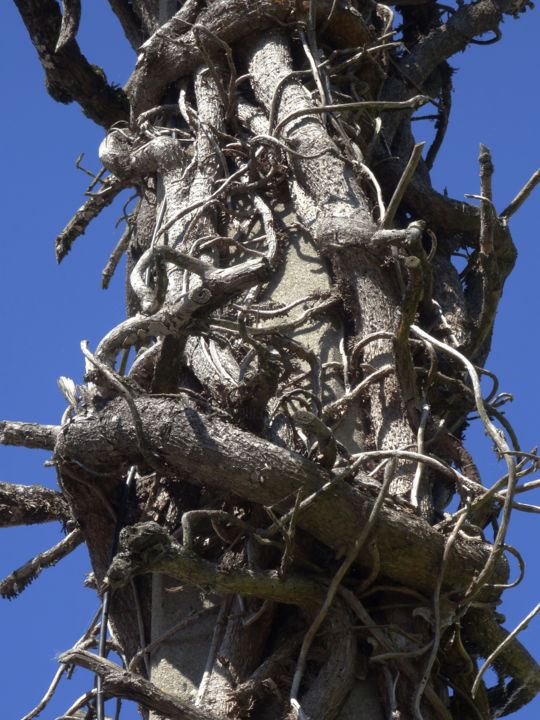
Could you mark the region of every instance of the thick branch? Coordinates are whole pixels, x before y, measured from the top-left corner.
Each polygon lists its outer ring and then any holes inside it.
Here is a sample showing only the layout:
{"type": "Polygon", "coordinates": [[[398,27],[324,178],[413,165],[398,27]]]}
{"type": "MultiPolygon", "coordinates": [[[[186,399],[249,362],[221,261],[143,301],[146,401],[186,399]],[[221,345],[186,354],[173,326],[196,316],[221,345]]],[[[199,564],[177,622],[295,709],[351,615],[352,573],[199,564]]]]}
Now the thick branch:
{"type": "Polygon", "coordinates": [[[483,0],[463,5],[456,10],[449,18],[447,22],[431,31],[412,51],[403,64],[405,75],[417,84],[421,84],[440,63],[466,48],[473,39],[485,33],[496,30],[503,19],[503,14],[516,15],[519,11],[523,12],[529,3],[523,0],[483,0]]]}
{"type": "Polygon", "coordinates": [[[59,658],[59,662],[83,667],[91,672],[100,676],[103,680],[102,686],[105,695],[131,700],[172,720],[216,720],[220,717],[206,710],[200,710],[177,696],[164,692],[151,682],[129,672],[112,662],[87,651],[71,650],[62,654],[59,658]]]}
{"type": "MultiPolygon", "coordinates": [[[[252,502],[288,510],[293,506],[296,493],[302,488],[304,497],[319,490],[331,477],[317,465],[294,453],[205,414],[177,398],[146,397],[135,400],[143,425],[147,444],[157,452],[167,470],[189,478],[190,482],[231,492],[252,502]]],[[[444,547],[444,537],[426,523],[400,508],[396,509],[389,504],[383,507],[380,515],[377,538],[382,574],[406,585],[429,591],[433,589],[444,547]]],[[[111,471],[112,467],[140,462],[140,455],[129,409],[124,401],[117,399],[109,403],[100,415],[78,417],[64,428],[56,447],[57,455],[68,460],[75,459],[95,471],[111,471]]],[[[373,495],[336,480],[329,489],[321,493],[298,514],[298,524],[327,545],[341,552],[352,547],[373,506],[373,495]]],[[[450,587],[466,587],[470,577],[485,565],[490,546],[479,541],[464,543],[457,541],[448,560],[445,581],[450,587]]],[[[506,561],[500,560],[495,575],[505,579],[507,572],[506,561]]],[[[369,568],[371,561],[366,553],[358,562],[369,568]]]]}
{"type": "MultiPolygon", "coordinates": [[[[165,305],[148,317],[136,316],[128,319],[111,330],[101,341],[96,351],[96,357],[107,364],[114,364],[114,359],[120,348],[129,346],[151,336],[165,336],[173,335],[183,328],[204,306],[208,312],[219,304],[224,299],[269,278],[269,264],[265,257],[254,260],[248,260],[238,265],[223,269],[215,268],[204,277],[204,284],[196,287],[173,303],[165,305]]],[[[197,267],[199,273],[204,265],[195,258],[168,250],[169,257],[175,257],[177,262],[192,270],[197,267]]],[[[153,294],[146,291],[144,302],[152,303],[145,299],[153,294]]],[[[139,282],[139,290],[143,290],[143,284],[139,282]]]]}
{"type": "MultiPolygon", "coordinates": [[[[440,228],[444,229],[445,237],[466,233],[470,238],[470,246],[475,246],[480,224],[480,217],[479,208],[466,202],[453,199],[445,196],[423,182],[417,172],[408,184],[404,194],[404,202],[408,209],[413,210],[416,217],[421,218],[426,221],[427,226],[436,230],[440,228]]],[[[378,168],[378,178],[387,194],[391,194],[403,173],[405,166],[405,161],[400,161],[396,158],[388,158],[382,162],[378,168]]]]}
{"type": "Polygon", "coordinates": [[[54,521],[64,521],[70,518],[69,508],[62,495],[58,492],[40,485],[33,485],[29,486],[4,482],[0,482],[0,527],[5,527],[43,523],[54,521]]]}
{"type": "Polygon", "coordinates": [[[5,421],[0,421],[0,443],[4,445],[19,446],[36,449],[53,450],[60,430],[59,426],[47,425],[42,425],[35,423],[29,423],[5,421]]]}
{"type": "Polygon", "coordinates": [[[81,12],[81,0],[62,0],[62,19],[60,32],[55,50],[58,51],[75,38],[79,27],[81,12]]]}
{"type": "MultiPolygon", "coordinates": [[[[490,31],[499,32],[498,28],[503,19],[503,13],[514,15],[523,11],[530,4],[529,0],[481,0],[465,4],[461,4],[446,22],[434,28],[413,47],[396,66],[398,70],[398,75],[389,75],[381,95],[382,99],[403,100],[411,96],[410,86],[421,90],[433,71],[442,63],[457,53],[464,50],[476,37],[490,31]]],[[[387,115],[384,119],[384,137],[391,147],[399,124],[400,117],[387,115]]]]}
{"type": "MultiPolygon", "coordinates": [[[[474,358],[477,363],[482,365],[489,350],[492,332],[497,310],[503,291],[505,282],[513,268],[517,257],[517,251],[506,224],[493,216],[492,211],[489,223],[481,222],[480,247],[470,259],[464,273],[466,283],[465,295],[472,328],[471,339],[466,348],[469,357],[474,358]]],[[[482,205],[487,205],[482,199],[482,205]]]]}
{"type": "Polygon", "coordinates": [[[145,38],[141,24],[131,4],[128,0],[108,0],[111,8],[117,17],[123,29],[127,39],[133,48],[136,52],[145,38]]]}
{"type": "Polygon", "coordinates": [[[108,128],[116,121],[128,119],[128,107],[126,98],[122,90],[108,84],[104,72],[98,66],[90,64],[81,52],[76,40],[70,40],[56,52],[55,47],[60,36],[61,22],[61,13],[56,0],[14,0],[26,26],[46,75],[46,84],[48,92],[56,101],[64,103],[78,102],[85,115],[101,126],[108,128]]]}
{"type": "Polygon", "coordinates": [[[495,221],[494,209],[492,199],[492,177],[494,168],[489,149],[481,143],[479,159],[480,169],[481,196],[482,198],[480,208],[480,253],[487,255],[493,253],[493,240],[495,221]]]}
{"type": "Polygon", "coordinates": [[[122,532],[120,538],[120,551],[115,557],[107,573],[105,585],[113,588],[125,586],[134,575],[150,572],[163,573],[189,585],[208,588],[222,595],[233,594],[262,598],[281,603],[309,606],[316,602],[321,603],[325,594],[324,587],[312,580],[289,573],[285,577],[280,577],[278,571],[258,571],[246,568],[233,568],[213,563],[201,558],[175,540],[160,526],[154,522],[145,522],[126,528],[122,532]]]}
{"type": "MultiPolygon", "coordinates": [[[[193,31],[180,9],[173,18],[159,28],[143,46],[136,67],[125,88],[131,100],[134,116],[158,104],[166,88],[174,81],[190,74],[203,60],[203,55],[197,41],[197,33],[193,31]]],[[[246,3],[231,2],[227,0],[215,0],[197,16],[197,23],[229,44],[268,29],[291,19],[291,15],[301,12],[303,4],[297,0],[259,0],[246,3]]],[[[333,25],[339,24],[335,31],[346,45],[360,45],[374,38],[358,12],[340,7],[336,12],[333,25]]],[[[317,4],[317,15],[324,20],[335,4],[330,0],[320,0],[317,4]]]]}

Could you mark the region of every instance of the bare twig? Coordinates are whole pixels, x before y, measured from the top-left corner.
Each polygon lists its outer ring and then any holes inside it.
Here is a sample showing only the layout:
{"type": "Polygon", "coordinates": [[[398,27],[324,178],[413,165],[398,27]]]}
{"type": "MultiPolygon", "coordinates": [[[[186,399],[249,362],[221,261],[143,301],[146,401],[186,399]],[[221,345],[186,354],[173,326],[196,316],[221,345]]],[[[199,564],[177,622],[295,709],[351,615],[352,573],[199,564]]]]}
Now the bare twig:
{"type": "Polygon", "coordinates": [[[359,109],[381,111],[388,111],[415,110],[430,101],[429,97],[422,95],[418,95],[405,101],[362,101],[315,106],[307,108],[300,108],[292,112],[286,117],[278,123],[272,134],[278,136],[281,130],[289,123],[295,119],[306,115],[321,114],[331,111],[359,109]]]}
{"type": "Polygon", "coordinates": [[[353,367],[357,365],[358,360],[358,356],[362,349],[368,345],[369,343],[380,339],[385,339],[392,340],[396,337],[394,334],[387,331],[378,331],[368,335],[360,340],[354,347],[351,354],[351,364],[353,367]]]}
{"type": "MultiPolygon", "coordinates": [[[[72,704],[65,712],[61,717],[55,720],[72,720],[77,710],[83,707],[96,697],[96,690],[95,688],[89,691],[88,691],[81,696],[76,700],[72,704]]],[[[80,652],[85,652],[83,651],[77,651],[80,652]]]]}
{"type": "Polygon", "coordinates": [[[478,375],[473,365],[464,355],[453,348],[437,340],[418,327],[413,325],[411,329],[414,334],[431,343],[438,349],[460,361],[467,370],[473,386],[473,391],[477,410],[486,432],[494,442],[495,446],[504,458],[508,469],[508,487],[505,499],[499,528],[493,544],[492,551],[486,565],[480,574],[471,584],[466,594],[467,599],[478,591],[482,585],[489,576],[503,549],[505,537],[508,527],[517,477],[516,472],[515,462],[504,436],[492,423],[485,408],[478,375]]]}
{"type": "Polygon", "coordinates": [[[480,143],[480,153],[479,157],[481,194],[482,198],[480,208],[480,236],[479,240],[480,248],[480,252],[485,255],[490,255],[493,251],[493,238],[495,222],[495,214],[493,209],[492,194],[492,182],[491,180],[494,169],[489,149],[484,145],[480,143]]]}
{"type": "MultiPolygon", "coordinates": [[[[339,300],[331,295],[329,298],[306,310],[295,318],[290,321],[257,327],[249,327],[250,336],[259,337],[264,335],[283,334],[302,326],[303,324],[316,319],[319,315],[336,304],[339,300]]],[[[212,319],[212,326],[223,328],[236,333],[242,334],[238,323],[221,318],[212,319]]]]}
{"type": "Polygon", "coordinates": [[[274,90],[269,112],[268,133],[273,134],[274,125],[277,115],[282,92],[287,82],[292,79],[300,77],[304,77],[311,74],[311,70],[299,70],[297,71],[292,71],[282,77],[276,85],[274,90]]]}
{"type": "Polygon", "coordinates": [[[55,240],[55,253],[57,262],[60,263],[69,252],[75,239],[84,233],[90,222],[106,207],[111,204],[118,194],[127,187],[127,183],[112,176],[107,179],[105,188],[98,194],[91,196],[77,211],[73,217],[55,240]]]}
{"type": "Polygon", "coordinates": [[[62,664],[55,674],[55,675],[48,689],[42,699],[38,704],[31,712],[24,716],[21,720],[33,720],[33,718],[37,717],[46,706],[52,697],[63,675],[68,669],[68,664],[62,664]]]}
{"type": "Polygon", "coordinates": [[[525,562],[523,558],[519,552],[512,546],[505,544],[504,549],[515,557],[518,562],[519,568],[519,573],[517,579],[510,583],[501,584],[503,583],[492,584],[494,588],[501,589],[507,589],[515,587],[519,585],[523,579],[525,574],[525,562]]]}
{"type": "Polygon", "coordinates": [[[182,620],[170,628],[164,633],[136,653],[130,662],[128,669],[131,672],[133,672],[143,657],[147,656],[158,646],[172,636],[183,629],[190,626],[198,620],[204,615],[213,612],[217,609],[212,605],[192,614],[188,617],[182,620]]]}
{"type": "Polygon", "coordinates": [[[395,215],[398,209],[408,184],[412,177],[420,160],[422,152],[425,142],[421,142],[416,144],[413,149],[411,155],[403,173],[389,203],[381,222],[381,228],[390,228],[392,224],[395,215]]]}
{"type": "Polygon", "coordinates": [[[308,651],[315,636],[326,616],[345,575],[355,560],[373,528],[382,505],[394,476],[396,462],[392,461],[386,466],[384,481],[377,498],[371,510],[368,520],[331,582],[323,604],[305,636],[303,641],[290,691],[290,698],[291,702],[298,697],[298,691],[305,667],[308,651]]]}
{"type": "Polygon", "coordinates": [[[53,547],[46,551],[37,555],[29,561],[6,577],[0,583],[0,596],[11,599],[21,593],[31,582],[37,578],[43,569],[54,566],[58,562],[74,550],[84,540],[80,529],[75,529],[53,547]]]}
{"type": "Polygon", "coordinates": [[[540,168],[531,177],[517,195],[500,214],[500,218],[507,220],[518,210],[528,197],[532,191],[540,181],[540,168]]]}
{"type": "Polygon", "coordinates": [[[385,216],[387,211],[385,207],[384,200],[381,187],[375,175],[368,166],[361,162],[359,162],[358,165],[362,173],[366,174],[370,180],[374,187],[376,192],[377,202],[379,210],[379,222],[381,222],[385,216]]]}
{"type": "Polygon", "coordinates": [[[481,679],[483,675],[489,666],[506,648],[522,630],[526,629],[530,621],[537,615],[540,610],[540,602],[517,626],[496,648],[486,659],[477,674],[471,690],[472,697],[476,695],[481,679]]]}
{"type": "MultiPolygon", "coordinates": [[[[71,650],[60,655],[58,661],[83,667],[102,677],[104,693],[131,700],[172,720],[220,720],[215,714],[207,710],[201,711],[195,708],[193,704],[182,699],[176,695],[172,695],[163,691],[151,682],[137,675],[128,672],[118,665],[87,651],[71,650]]],[[[83,697],[87,698],[78,707],[94,696],[96,691],[92,690],[83,697]]]]}
{"type": "Polygon", "coordinates": [[[355,387],[352,390],[336,400],[324,406],[322,414],[323,420],[328,421],[335,416],[339,414],[343,414],[348,407],[353,403],[370,384],[380,380],[394,370],[394,365],[386,365],[371,373],[355,387]]]}
{"type": "Polygon", "coordinates": [[[210,682],[213,667],[216,660],[216,655],[219,649],[219,646],[223,638],[227,621],[231,608],[234,597],[233,595],[227,595],[222,601],[211,642],[205,667],[195,700],[195,706],[201,705],[203,701],[210,682]]]}
{"type": "Polygon", "coordinates": [[[158,235],[158,239],[163,235],[184,216],[201,207],[207,207],[227,189],[232,182],[240,178],[247,170],[247,165],[240,168],[235,172],[221,182],[218,188],[208,197],[193,203],[189,206],[184,208],[171,217],[160,229],[158,235]]]}
{"type": "Polygon", "coordinates": [[[467,502],[466,511],[459,519],[448,538],[445,544],[442,561],[433,595],[433,620],[434,632],[431,651],[420,681],[417,686],[414,699],[414,710],[415,716],[418,720],[422,720],[422,714],[420,710],[420,702],[428,682],[439,650],[441,635],[440,596],[446,566],[451,549],[463,524],[467,518],[467,513],[470,509],[470,504],[467,502]]]}
{"type": "Polygon", "coordinates": [[[399,449],[389,449],[385,450],[366,451],[350,456],[360,464],[371,458],[394,458],[412,460],[418,462],[424,463],[457,482],[468,490],[480,492],[486,490],[480,485],[441,460],[431,456],[412,451],[399,449]]]}

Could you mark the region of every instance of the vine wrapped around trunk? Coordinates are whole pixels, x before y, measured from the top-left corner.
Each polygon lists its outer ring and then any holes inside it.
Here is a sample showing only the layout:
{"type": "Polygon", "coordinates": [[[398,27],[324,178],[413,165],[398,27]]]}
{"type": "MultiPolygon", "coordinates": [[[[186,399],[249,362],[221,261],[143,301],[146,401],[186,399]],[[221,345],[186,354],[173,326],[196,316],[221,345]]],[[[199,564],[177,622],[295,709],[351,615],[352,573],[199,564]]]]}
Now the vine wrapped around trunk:
{"type": "Polygon", "coordinates": [[[2,485],[4,525],[60,520],[70,532],[65,542],[2,581],[1,593],[11,598],[42,570],[84,540],[91,556],[95,585],[103,599],[101,630],[59,658],[61,663],[89,668],[97,677],[97,689],[80,703],[103,720],[106,697],[136,700],[144,717],[353,719],[361,706],[369,718],[489,718],[514,712],[540,690],[540,669],[524,648],[501,627],[495,608],[508,581],[505,538],[512,508],[529,509],[515,499],[517,478],[537,468],[537,457],[516,463],[519,445],[493,394],[483,399],[480,388],[497,306],[517,256],[507,221],[539,179],[536,174],[513,203],[499,215],[492,202],[490,149],[481,145],[479,207],[450,199],[431,188],[429,173],[448,122],[452,72],[447,60],[486,32],[498,33],[503,16],[523,13],[527,1],[481,0],[452,9],[432,3],[404,4],[398,29],[392,7],[371,2],[270,0],[109,1],[139,58],[124,90],[109,86],[101,70],[84,59],[76,40],[81,3],[46,0],[15,0],[45,69],[49,91],[60,102],[77,101],[88,116],[108,129],[98,153],[104,169],[91,185],[91,195],[55,241],[59,262],[92,219],[126,187],[134,187],[138,200],[103,275],[106,286],[123,252],[127,252],[127,319],[109,331],[92,352],[82,343],[86,364],[85,385],[59,379],[69,406],[58,426],[0,422],[0,442],[52,450],[60,491],[2,485]],[[470,414],[476,412],[508,469],[504,479],[488,490],[462,440],[470,414]],[[438,132],[430,149],[413,137],[411,119],[427,103],[436,108],[438,132]],[[106,621],[110,622],[123,668],[106,659],[106,621]],[[488,689],[477,659],[490,657],[499,684],[488,689]],[[454,255],[465,252],[469,260],[461,274],[454,267],[454,255]]]}

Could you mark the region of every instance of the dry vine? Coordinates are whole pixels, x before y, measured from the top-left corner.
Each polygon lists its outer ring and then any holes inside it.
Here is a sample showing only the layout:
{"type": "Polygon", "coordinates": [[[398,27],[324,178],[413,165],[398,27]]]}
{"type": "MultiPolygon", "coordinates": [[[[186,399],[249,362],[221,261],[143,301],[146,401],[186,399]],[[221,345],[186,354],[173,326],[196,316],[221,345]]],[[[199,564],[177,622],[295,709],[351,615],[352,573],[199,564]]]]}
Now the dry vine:
{"type": "Polygon", "coordinates": [[[512,510],[540,511],[514,498],[536,485],[517,482],[540,466],[536,452],[522,453],[496,390],[483,399],[480,386],[498,302],[517,255],[506,224],[540,178],[538,172],[499,216],[491,199],[491,153],[481,145],[479,208],[439,195],[429,186],[429,172],[449,119],[449,58],[488,30],[497,34],[502,15],[524,12],[528,3],[477,1],[450,10],[434,3],[401,5],[402,27],[392,32],[392,7],[365,2],[271,0],[186,2],[165,22],[160,22],[156,2],[109,0],[129,39],[141,52],[125,91],[107,87],[94,98],[98,78],[75,44],[80,2],[64,2],[62,19],[54,0],[20,0],[18,6],[41,57],[52,94],[67,93],[108,130],[99,152],[104,170],[92,180],[87,200],[56,240],[59,262],[91,220],[127,186],[137,193],[136,207],[124,206],[125,233],[102,273],[105,287],[124,252],[128,255],[128,318],[106,334],[93,353],[82,345],[87,364],[84,386],[60,379],[69,406],[59,427],[0,422],[2,443],[51,449],[60,481],[60,493],[2,485],[2,524],[62,519],[71,532],[64,542],[3,581],[0,590],[8,598],[82,539],[88,546],[103,607],[101,627],[60,657],[62,669],[31,718],[44,707],[67,665],[84,666],[98,677],[97,687],[72,705],[65,718],[86,707],[103,720],[105,697],[132,698],[143,710],[173,718],[340,717],[352,695],[376,700],[387,715],[416,718],[488,718],[514,712],[540,689],[540,669],[512,634],[501,629],[495,607],[508,581],[505,538],[512,510]],[[488,489],[463,444],[464,427],[475,412],[507,466],[507,475],[488,489]],[[160,675],[159,662],[174,638],[194,627],[204,629],[208,649],[196,683],[181,653],[175,680],[160,675]],[[411,133],[411,116],[428,101],[437,108],[438,134],[425,163],[411,133]],[[179,583],[180,621],[151,607],[150,597],[166,596],[173,578],[179,583]],[[487,688],[476,659],[488,657],[500,680],[487,688]],[[460,279],[451,259],[463,249],[470,259],[460,279]],[[197,612],[187,610],[197,588],[205,588],[197,612]],[[115,646],[125,668],[106,658],[115,646]],[[40,28],[37,15],[51,11],[49,25],[40,28]],[[490,522],[496,526],[492,543],[483,534],[490,522]],[[79,80],[65,65],[79,64],[79,80]],[[457,495],[458,510],[444,512],[457,495]]]}

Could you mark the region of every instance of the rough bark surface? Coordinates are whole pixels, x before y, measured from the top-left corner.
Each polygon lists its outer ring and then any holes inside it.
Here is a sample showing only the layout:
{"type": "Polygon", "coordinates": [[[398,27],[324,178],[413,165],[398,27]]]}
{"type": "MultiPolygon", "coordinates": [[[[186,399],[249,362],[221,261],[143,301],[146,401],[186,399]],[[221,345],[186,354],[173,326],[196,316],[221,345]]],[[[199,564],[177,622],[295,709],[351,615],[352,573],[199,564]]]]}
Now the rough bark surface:
{"type": "Polygon", "coordinates": [[[137,702],[143,717],[352,720],[359,718],[486,719],[516,711],[540,689],[540,668],[516,640],[505,642],[493,663],[500,682],[487,688],[477,668],[508,637],[494,609],[509,577],[504,542],[515,489],[517,441],[492,425],[501,415],[492,396],[482,399],[478,379],[489,351],[494,314],[517,255],[504,216],[492,210],[490,150],[480,149],[480,208],[440,195],[430,185],[429,172],[448,121],[451,73],[447,60],[485,32],[498,33],[503,16],[521,14],[528,2],[483,0],[446,9],[433,3],[405,4],[397,31],[392,6],[344,0],[109,1],[139,59],[124,90],[109,86],[103,73],[82,56],[76,41],[80,3],[45,0],[15,0],[41,60],[50,94],[61,102],[77,101],[88,116],[108,130],[99,152],[106,173],[55,243],[59,262],[95,216],[126,186],[140,196],[103,276],[106,286],[123,252],[128,256],[127,319],[109,331],[93,351],[82,345],[88,368],[83,387],[63,377],[59,383],[69,405],[58,426],[0,422],[1,443],[53,450],[60,491],[1,485],[0,525],[61,520],[70,531],[67,540],[12,574],[0,587],[9,597],[80,542],[86,542],[104,609],[125,667],[106,659],[104,635],[97,655],[81,645],[61,655],[60,662],[85,667],[98,677],[97,692],[87,697],[87,709],[102,720],[104,698],[119,697],[137,702]],[[462,439],[470,414],[477,413],[508,467],[507,483],[488,493],[462,439]],[[410,120],[420,107],[436,100],[439,134],[423,161],[410,120]],[[469,262],[460,275],[454,267],[454,255],[465,252],[469,262]],[[500,516],[490,542],[483,530],[500,516]],[[459,508],[450,514],[446,507],[457,496],[459,508]]]}

